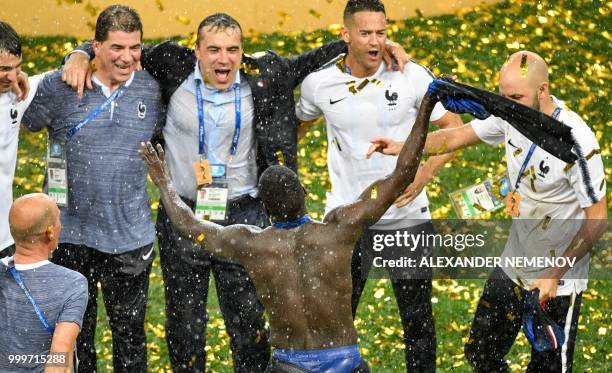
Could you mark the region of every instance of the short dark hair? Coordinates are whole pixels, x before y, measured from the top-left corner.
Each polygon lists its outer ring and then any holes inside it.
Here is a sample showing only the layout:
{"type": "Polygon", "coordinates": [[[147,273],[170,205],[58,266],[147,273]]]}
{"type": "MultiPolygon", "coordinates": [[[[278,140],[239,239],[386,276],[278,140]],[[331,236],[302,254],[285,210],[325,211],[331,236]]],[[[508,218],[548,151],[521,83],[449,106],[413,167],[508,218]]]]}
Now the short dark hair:
{"type": "Polygon", "coordinates": [[[262,174],[259,181],[259,195],[267,212],[271,218],[275,218],[283,221],[292,220],[298,218],[304,206],[305,200],[305,193],[297,175],[290,169],[284,166],[278,165],[274,165],[267,168],[262,174]]]}
{"type": "Polygon", "coordinates": [[[384,4],[379,0],[349,0],[346,5],[343,16],[343,20],[346,25],[355,13],[364,11],[377,12],[381,12],[386,15],[384,4]]]}
{"type": "Polygon", "coordinates": [[[10,24],[0,21],[0,52],[7,52],[10,54],[20,57],[22,53],[21,48],[21,44],[20,39],[17,33],[10,24]]]}
{"type": "Polygon", "coordinates": [[[143,33],[143,26],[139,15],[136,10],[130,7],[122,5],[111,5],[102,11],[97,18],[95,32],[95,40],[102,42],[106,40],[110,31],[122,31],[128,33],[139,31],[142,39],[143,33]]]}
{"type": "Polygon", "coordinates": [[[240,37],[242,42],[242,30],[240,25],[238,21],[229,15],[225,13],[216,13],[209,16],[202,20],[198,27],[197,31],[197,35],[196,44],[199,44],[201,40],[200,37],[202,29],[206,27],[210,27],[212,31],[217,30],[222,31],[228,28],[236,29],[240,31],[240,37]]]}

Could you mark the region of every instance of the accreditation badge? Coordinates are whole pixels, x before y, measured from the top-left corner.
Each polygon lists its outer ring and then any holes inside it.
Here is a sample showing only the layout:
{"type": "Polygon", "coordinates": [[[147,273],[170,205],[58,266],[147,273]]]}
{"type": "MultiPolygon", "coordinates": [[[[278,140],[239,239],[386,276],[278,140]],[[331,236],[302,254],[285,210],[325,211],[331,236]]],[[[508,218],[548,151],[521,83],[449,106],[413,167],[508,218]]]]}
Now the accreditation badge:
{"type": "Polygon", "coordinates": [[[226,176],[226,166],[222,164],[210,164],[210,173],[212,182],[198,186],[195,212],[196,218],[203,220],[219,222],[225,222],[227,215],[228,199],[229,193],[228,184],[226,176]]]}
{"type": "Polygon", "coordinates": [[[449,193],[449,197],[452,205],[457,215],[461,219],[473,219],[488,211],[495,211],[503,206],[503,200],[502,196],[506,194],[509,186],[507,176],[488,179],[480,183],[449,193]]]}
{"type": "Polygon", "coordinates": [[[66,142],[53,139],[49,135],[47,143],[47,193],[54,201],[59,206],[64,207],[68,206],[68,194],[67,173],[66,150],[66,142]]]}

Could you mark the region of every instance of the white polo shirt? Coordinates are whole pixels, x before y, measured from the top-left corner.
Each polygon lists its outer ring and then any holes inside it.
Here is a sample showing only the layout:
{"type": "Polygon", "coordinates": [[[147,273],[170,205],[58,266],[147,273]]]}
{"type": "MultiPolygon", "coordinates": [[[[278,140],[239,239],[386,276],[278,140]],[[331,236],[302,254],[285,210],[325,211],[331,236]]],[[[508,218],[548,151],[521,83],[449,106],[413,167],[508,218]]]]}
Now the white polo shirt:
{"type": "MultiPolygon", "coordinates": [[[[538,257],[561,256],[580,228],[581,224],[580,220],[585,218],[583,209],[593,205],[604,197],[606,192],[605,174],[599,145],[593,132],[578,115],[564,106],[563,102],[553,98],[556,105],[562,109],[557,119],[572,128],[572,135],[578,145],[573,149],[578,156],[584,158],[571,166],[537,146],[527,166],[518,190],[521,197],[520,208],[520,216],[513,221],[509,236],[502,257],[538,257]]],[[[491,116],[485,120],[473,120],[471,125],[478,137],[487,144],[495,146],[505,141],[507,165],[510,182],[513,187],[532,142],[505,121],[499,118],[491,116]]],[[[567,272],[563,280],[563,284],[558,287],[557,295],[566,295],[586,289],[588,278],[588,257],[582,265],[567,272]]],[[[519,284],[529,287],[531,283],[543,270],[504,267],[506,274],[519,284]]]]}
{"type": "MultiPolygon", "coordinates": [[[[376,153],[369,159],[365,157],[371,141],[380,135],[404,141],[412,129],[423,97],[433,76],[425,67],[410,61],[405,67],[404,72],[387,71],[384,61],[374,75],[364,78],[357,78],[345,72],[343,66],[344,55],[340,55],[321,69],[307,76],[301,86],[301,97],[296,109],[297,117],[304,121],[309,121],[324,115],[326,121],[328,142],[328,168],[331,184],[331,192],[327,192],[326,213],[340,205],[355,202],[361,193],[373,182],[392,173],[397,161],[397,156],[388,156],[376,153]]],[[[383,229],[392,229],[403,228],[419,224],[431,218],[425,188],[411,203],[402,208],[390,207],[374,228],[383,229]]],[[[431,114],[431,121],[439,120],[446,112],[438,103],[431,114]]]]}
{"type": "Polygon", "coordinates": [[[9,211],[13,201],[12,188],[16,164],[19,130],[22,117],[35,95],[38,84],[45,74],[29,77],[30,90],[27,99],[18,103],[17,98],[13,92],[9,92],[0,94],[0,251],[13,244],[13,240],[10,234],[8,218],[9,211]]]}

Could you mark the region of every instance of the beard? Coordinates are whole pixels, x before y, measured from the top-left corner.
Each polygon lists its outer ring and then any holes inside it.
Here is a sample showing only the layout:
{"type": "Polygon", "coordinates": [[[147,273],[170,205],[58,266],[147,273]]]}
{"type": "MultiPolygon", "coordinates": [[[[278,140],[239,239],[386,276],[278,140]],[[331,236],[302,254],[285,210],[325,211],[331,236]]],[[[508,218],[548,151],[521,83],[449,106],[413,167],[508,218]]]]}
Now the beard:
{"type": "Polygon", "coordinates": [[[540,104],[538,96],[538,93],[536,89],[536,95],[535,93],[533,104],[532,102],[531,108],[537,111],[540,111],[540,104]]]}

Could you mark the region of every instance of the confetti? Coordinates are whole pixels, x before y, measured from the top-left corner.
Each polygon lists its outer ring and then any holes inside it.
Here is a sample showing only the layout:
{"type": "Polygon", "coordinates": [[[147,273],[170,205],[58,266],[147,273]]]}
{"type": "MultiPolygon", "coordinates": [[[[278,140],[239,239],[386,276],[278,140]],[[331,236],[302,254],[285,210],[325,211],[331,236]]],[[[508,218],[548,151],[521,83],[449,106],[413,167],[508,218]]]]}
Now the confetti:
{"type": "Polygon", "coordinates": [[[205,236],[202,232],[197,238],[197,241],[201,243],[205,238],[205,236]]]}
{"type": "Polygon", "coordinates": [[[377,185],[373,185],[375,186],[372,186],[371,191],[371,199],[377,199],[378,192],[377,189],[377,185]]]}
{"type": "Polygon", "coordinates": [[[521,77],[525,78],[527,75],[527,55],[525,54],[523,54],[521,58],[520,69],[521,67],[521,77]]]}

